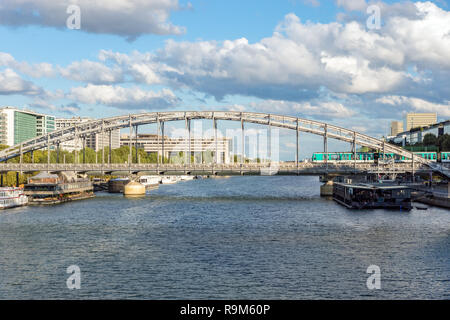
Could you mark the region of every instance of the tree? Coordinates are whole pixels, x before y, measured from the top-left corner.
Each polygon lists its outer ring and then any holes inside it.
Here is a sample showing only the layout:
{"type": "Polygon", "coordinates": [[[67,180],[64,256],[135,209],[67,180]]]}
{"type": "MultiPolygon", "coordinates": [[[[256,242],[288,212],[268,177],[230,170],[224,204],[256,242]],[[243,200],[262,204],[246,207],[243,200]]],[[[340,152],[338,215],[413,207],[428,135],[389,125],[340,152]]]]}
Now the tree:
{"type": "Polygon", "coordinates": [[[440,150],[443,151],[450,151],[450,135],[446,134],[445,133],[443,140],[442,138],[442,142],[440,146],[440,150]]]}
{"type": "Polygon", "coordinates": [[[450,149],[450,136],[449,134],[445,134],[437,138],[437,144],[439,147],[440,151],[449,151],[450,149]]]}
{"type": "Polygon", "coordinates": [[[423,140],[423,144],[426,146],[436,146],[437,142],[437,138],[434,134],[430,133],[428,133],[424,136],[423,140]]]}

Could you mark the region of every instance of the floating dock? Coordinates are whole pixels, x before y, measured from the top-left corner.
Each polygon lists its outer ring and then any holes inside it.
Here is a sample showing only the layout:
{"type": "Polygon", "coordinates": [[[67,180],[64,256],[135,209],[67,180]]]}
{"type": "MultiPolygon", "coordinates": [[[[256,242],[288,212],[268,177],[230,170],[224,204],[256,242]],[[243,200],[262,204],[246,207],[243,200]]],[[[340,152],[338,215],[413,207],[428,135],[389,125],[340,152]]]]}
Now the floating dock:
{"type": "Polygon", "coordinates": [[[388,185],[381,183],[370,184],[364,183],[359,183],[351,184],[335,182],[333,185],[333,200],[350,209],[374,209],[378,208],[385,209],[392,209],[409,211],[412,207],[411,202],[411,191],[409,187],[393,185],[388,185]]]}
{"type": "Polygon", "coordinates": [[[94,197],[93,190],[93,184],[89,179],[79,178],[75,175],[69,175],[66,173],[60,176],[43,172],[39,173],[39,174],[28,179],[28,183],[24,186],[24,194],[28,196],[28,205],[48,205],[77,200],[85,199],[94,197]]]}

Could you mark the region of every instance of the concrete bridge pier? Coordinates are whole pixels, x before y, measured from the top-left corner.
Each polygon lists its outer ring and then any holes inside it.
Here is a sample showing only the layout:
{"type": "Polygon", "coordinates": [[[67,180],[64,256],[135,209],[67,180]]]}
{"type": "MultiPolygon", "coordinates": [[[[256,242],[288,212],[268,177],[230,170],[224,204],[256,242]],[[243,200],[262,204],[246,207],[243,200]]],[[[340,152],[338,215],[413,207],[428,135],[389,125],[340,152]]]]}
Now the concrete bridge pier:
{"type": "Polygon", "coordinates": [[[323,196],[332,196],[333,194],[333,181],[334,177],[327,175],[320,177],[320,181],[325,183],[320,187],[320,195],[323,196]]]}

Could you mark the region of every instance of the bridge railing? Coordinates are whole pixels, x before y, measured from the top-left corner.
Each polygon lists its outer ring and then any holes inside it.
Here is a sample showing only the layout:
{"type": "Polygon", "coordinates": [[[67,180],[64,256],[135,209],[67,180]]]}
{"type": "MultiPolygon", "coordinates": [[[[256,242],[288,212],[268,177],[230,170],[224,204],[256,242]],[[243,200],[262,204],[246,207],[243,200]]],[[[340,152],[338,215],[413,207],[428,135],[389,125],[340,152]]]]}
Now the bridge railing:
{"type": "MultiPolygon", "coordinates": [[[[25,172],[40,171],[50,171],[54,172],[61,171],[71,171],[84,172],[93,171],[97,172],[128,171],[137,172],[142,171],[165,172],[192,172],[196,171],[201,172],[236,171],[249,172],[267,171],[271,172],[282,171],[288,171],[293,172],[297,171],[312,172],[369,172],[374,173],[379,172],[400,172],[411,171],[413,168],[411,163],[397,163],[389,165],[379,165],[368,163],[357,163],[356,166],[352,163],[315,163],[311,162],[287,163],[249,163],[239,164],[235,163],[227,164],[146,164],[131,164],[123,163],[101,164],[94,164],[90,163],[84,164],[40,163],[6,163],[0,164],[0,172],[15,171],[25,172]]],[[[414,170],[418,171],[427,169],[427,167],[419,163],[414,163],[414,170]]]]}

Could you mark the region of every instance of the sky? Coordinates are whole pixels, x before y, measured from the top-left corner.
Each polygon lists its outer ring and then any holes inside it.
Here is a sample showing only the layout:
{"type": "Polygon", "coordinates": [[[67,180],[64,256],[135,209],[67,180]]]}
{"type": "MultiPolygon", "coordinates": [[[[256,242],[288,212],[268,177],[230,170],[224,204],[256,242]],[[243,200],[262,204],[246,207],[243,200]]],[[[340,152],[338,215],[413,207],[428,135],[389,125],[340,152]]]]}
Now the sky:
{"type": "MultiPolygon", "coordinates": [[[[390,120],[403,120],[406,112],[437,112],[439,120],[450,119],[450,2],[441,0],[426,1],[306,0],[190,0],[97,0],[1,0],[0,8],[0,106],[9,105],[63,117],[86,116],[97,118],[132,113],[175,110],[231,110],[275,113],[328,122],[378,137],[388,134],[390,120]]],[[[309,153],[314,149],[315,139],[307,137],[302,152],[309,153]]],[[[292,138],[283,138],[284,145],[292,145],[292,138]]]]}

